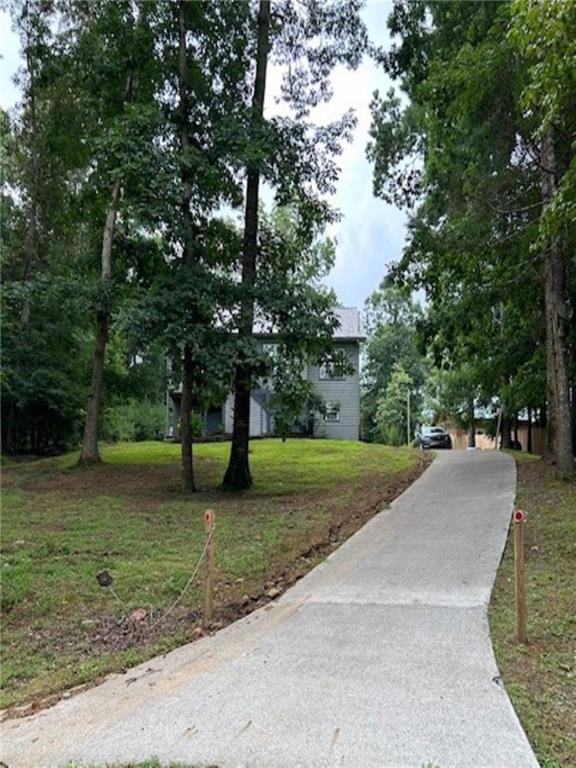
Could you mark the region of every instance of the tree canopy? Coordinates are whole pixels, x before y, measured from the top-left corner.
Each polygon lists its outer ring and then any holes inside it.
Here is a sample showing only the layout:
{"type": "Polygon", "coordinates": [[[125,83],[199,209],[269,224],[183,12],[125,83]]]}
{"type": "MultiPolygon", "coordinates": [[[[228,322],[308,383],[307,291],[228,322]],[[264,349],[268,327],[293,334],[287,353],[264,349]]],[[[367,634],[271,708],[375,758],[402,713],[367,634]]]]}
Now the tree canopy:
{"type": "Polygon", "coordinates": [[[437,366],[461,373],[461,381],[470,380],[470,398],[501,408],[507,418],[524,409],[537,407],[547,415],[550,455],[562,477],[573,475],[573,458],[570,387],[575,381],[572,332],[568,319],[573,313],[574,266],[568,256],[574,244],[576,218],[571,214],[574,197],[572,183],[576,129],[573,107],[576,94],[573,68],[567,64],[565,39],[573,40],[576,29],[576,6],[568,2],[533,3],[521,0],[515,3],[396,2],[388,20],[391,32],[399,38],[389,51],[380,51],[380,61],[388,73],[397,78],[408,102],[392,92],[374,95],[372,133],[368,154],[374,165],[374,194],[407,207],[411,213],[408,238],[403,257],[391,272],[397,284],[425,290],[428,313],[421,332],[437,366]]]}

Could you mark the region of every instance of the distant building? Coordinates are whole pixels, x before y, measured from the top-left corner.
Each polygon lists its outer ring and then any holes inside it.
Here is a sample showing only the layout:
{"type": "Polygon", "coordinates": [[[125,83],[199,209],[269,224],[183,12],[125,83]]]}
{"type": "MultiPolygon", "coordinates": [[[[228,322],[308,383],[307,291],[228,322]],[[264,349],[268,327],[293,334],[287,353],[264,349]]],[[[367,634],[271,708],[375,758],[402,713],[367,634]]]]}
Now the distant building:
{"type": "MultiPolygon", "coordinates": [[[[302,417],[295,431],[312,436],[357,440],[360,436],[360,381],[359,376],[360,354],[360,344],[364,339],[361,329],[360,312],[355,308],[337,308],[333,311],[340,322],[333,335],[334,349],[343,353],[347,358],[354,372],[343,375],[336,367],[329,365],[306,365],[303,375],[311,382],[316,393],[324,402],[324,412],[306,413],[306,403],[302,403],[302,417]]],[[[274,418],[268,407],[273,394],[271,387],[263,386],[252,391],[250,414],[250,437],[274,435],[274,418]]],[[[230,394],[222,405],[212,409],[202,415],[202,431],[205,436],[232,433],[234,413],[234,395],[230,394]]],[[[180,413],[180,390],[169,392],[168,403],[169,435],[177,436],[180,413]]],[[[268,334],[255,334],[264,346],[272,347],[275,343],[274,335],[268,334]]]]}

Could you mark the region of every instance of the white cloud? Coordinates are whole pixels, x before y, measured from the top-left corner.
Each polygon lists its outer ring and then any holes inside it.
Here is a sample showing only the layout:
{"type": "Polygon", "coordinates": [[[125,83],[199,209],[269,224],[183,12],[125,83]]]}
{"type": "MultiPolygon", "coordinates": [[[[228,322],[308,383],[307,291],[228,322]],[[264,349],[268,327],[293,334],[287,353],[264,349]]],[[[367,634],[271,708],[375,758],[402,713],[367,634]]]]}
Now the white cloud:
{"type": "MultiPolygon", "coordinates": [[[[371,119],[369,106],[375,90],[387,91],[393,83],[384,72],[371,60],[366,59],[356,71],[350,71],[343,67],[336,68],[332,79],[334,94],[330,102],[318,107],[311,117],[322,124],[337,119],[352,107],[357,117],[357,125],[352,143],[346,145],[338,161],[341,171],[340,177],[332,203],[343,215],[341,221],[331,227],[329,233],[338,240],[336,264],[327,281],[344,305],[361,307],[367,297],[377,286],[383,276],[387,263],[397,260],[401,255],[406,229],[406,216],[402,211],[375,198],[372,193],[372,168],[366,157],[371,119]]],[[[363,13],[371,41],[387,47],[390,42],[386,22],[392,7],[391,1],[369,0],[363,13]]],[[[277,109],[273,98],[279,93],[281,72],[271,67],[267,100],[267,111],[274,113],[277,109]]],[[[266,194],[266,202],[271,201],[271,195],[266,194]]]]}

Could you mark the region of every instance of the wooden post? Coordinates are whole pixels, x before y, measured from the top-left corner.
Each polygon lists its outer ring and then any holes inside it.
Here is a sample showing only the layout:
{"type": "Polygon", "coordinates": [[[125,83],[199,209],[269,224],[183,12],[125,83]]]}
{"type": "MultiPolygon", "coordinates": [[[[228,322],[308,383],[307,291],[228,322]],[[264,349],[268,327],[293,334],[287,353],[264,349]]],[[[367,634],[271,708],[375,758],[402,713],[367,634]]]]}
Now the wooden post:
{"type": "Polygon", "coordinates": [[[527,644],[526,621],[525,586],[524,540],[524,529],[525,513],[520,509],[515,509],[513,516],[514,526],[513,530],[514,546],[515,580],[516,633],[516,638],[519,643],[527,644]]]}
{"type": "Polygon", "coordinates": [[[204,624],[211,622],[213,618],[214,606],[214,581],[215,559],[214,524],[214,511],[210,509],[204,513],[205,530],[208,541],[208,545],[206,555],[206,572],[204,602],[204,624]]]}

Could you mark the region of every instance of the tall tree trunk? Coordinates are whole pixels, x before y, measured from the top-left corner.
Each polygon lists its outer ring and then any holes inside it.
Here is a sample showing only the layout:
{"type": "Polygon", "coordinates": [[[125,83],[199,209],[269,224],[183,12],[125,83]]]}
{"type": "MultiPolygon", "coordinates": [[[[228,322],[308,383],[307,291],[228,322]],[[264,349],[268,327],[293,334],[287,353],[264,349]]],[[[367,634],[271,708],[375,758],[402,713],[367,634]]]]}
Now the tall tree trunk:
{"type": "Polygon", "coordinates": [[[533,441],[532,418],[532,409],[528,407],[527,412],[527,445],[526,449],[528,453],[533,453],[533,441]]]}
{"type": "MultiPolygon", "coordinates": [[[[223,482],[224,486],[231,489],[248,489],[252,484],[249,462],[249,442],[250,398],[252,379],[252,372],[249,362],[241,361],[237,365],[235,373],[234,396],[234,415],[233,434],[229,464],[223,482]]],[[[247,177],[241,281],[244,290],[241,306],[239,333],[240,338],[249,339],[253,334],[254,304],[252,292],[256,276],[258,225],[258,205],[260,170],[258,164],[249,164],[247,168],[247,177]]],[[[263,117],[269,42],[270,16],[270,0],[260,0],[258,19],[256,68],[250,131],[252,141],[256,144],[261,140],[259,135],[263,117]]]]}
{"type": "Polygon", "coordinates": [[[572,429],[573,451],[574,455],[576,455],[576,382],[573,382],[571,387],[572,395],[572,404],[571,408],[572,418],[572,429]]]}
{"type": "Polygon", "coordinates": [[[108,301],[106,295],[111,284],[111,260],[117,211],[120,192],[120,181],[117,180],[113,188],[107,213],[103,236],[101,256],[101,282],[104,295],[98,306],[96,316],[96,335],[92,371],[91,389],[88,401],[83,442],[79,463],[86,465],[101,462],[98,446],[98,426],[102,395],[103,376],[108,332],[108,301]]]}
{"type": "Polygon", "coordinates": [[[184,492],[191,493],[196,490],[194,477],[193,456],[193,433],[191,424],[193,405],[192,401],[193,383],[193,361],[190,347],[186,346],[183,357],[182,394],[181,401],[181,473],[181,485],[184,492]]]}
{"type": "Polygon", "coordinates": [[[555,464],[555,458],[556,422],[556,415],[555,394],[551,383],[553,366],[551,359],[551,347],[546,344],[546,387],[547,399],[545,411],[546,416],[545,423],[545,444],[543,458],[548,464],[555,464]]]}
{"type": "MultiPolygon", "coordinates": [[[[549,410],[549,421],[554,421],[554,455],[558,476],[567,479],[574,477],[574,458],[572,448],[572,431],[570,407],[570,398],[566,358],[565,322],[567,315],[565,277],[565,266],[559,238],[553,236],[546,249],[544,255],[544,290],[545,304],[547,379],[553,400],[549,410]]],[[[542,140],[541,149],[542,181],[541,185],[543,209],[551,203],[556,191],[556,162],[553,130],[550,126],[542,140]]]]}
{"type": "MultiPolygon", "coordinates": [[[[29,92],[29,107],[31,134],[30,139],[30,171],[31,183],[29,189],[30,202],[24,249],[24,261],[22,273],[22,281],[27,282],[38,255],[38,204],[40,181],[40,166],[37,135],[36,86],[35,67],[34,58],[28,49],[26,56],[27,69],[30,77],[29,92]]],[[[12,405],[9,413],[5,448],[8,453],[16,453],[19,446],[18,431],[16,421],[22,417],[21,410],[12,405]]],[[[25,295],[20,315],[21,324],[18,332],[19,340],[17,347],[21,354],[26,355],[26,338],[29,333],[30,315],[30,298],[25,295]]]]}
{"type": "Polygon", "coordinates": [[[504,411],[502,415],[501,427],[502,431],[501,448],[504,449],[511,449],[512,445],[511,430],[512,425],[511,420],[508,414],[504,411]]]}
{"type": "Polygon", "coordinates": [[[468,433],[467,444],[468,448],[476,448],[476,439],[475,435],[476,431],[475,426],[475,420],[474,399],[470,398],[468,409],[468,433]]]}
{"type": "MultiPolygon", "coordinates": [[[[190,147],[189,122],[188,73],[186,35],[186,0],[181,0],[178,7],[179,45],[179,84],[180,142],[182,157],[180,176],[183,190],[181,207],[183,230],[183,269],[193,266],[195,260],[194,239],[194,224],[191,211],[192,187],[187,159],[190,147]]],[[[182,369],[181,428],[181,482],[183,491],[190,493],[196,490],[194,478],[193,459],[193,437],[191,421],[193,402],[194,374],[194,360],[191,344],[186,344],[183,352],[182,369]]]]}
{"type": "MultiPolygon", "coordinates": [[[[27,281],[37,256],[38,238],[37,230],[38,210],[38,195],[40,175],[40,168],[37,137],[37,123],[35,81],[35,73],[33,57],[27,53],[27,66],[30,78],[29,98],[31,129],[30,156],[31,172],[30,205],[24,252],[24,259],[23,280],[27,281]]],[[[30,300],[26,298],[22,309],[21,318],[24,328],[28,325],[30,318],[30,300]]]]}
{"type": "Polygon", "coordinates": [[[2,449],[9,454],[13,454],[17,453],[17,441],[16,418],[16,406],[12,403],[9,408],[8,417],[5,421],[3,419],[2,427],[5,428],[5,442],[3,441],[2,449]]]}

